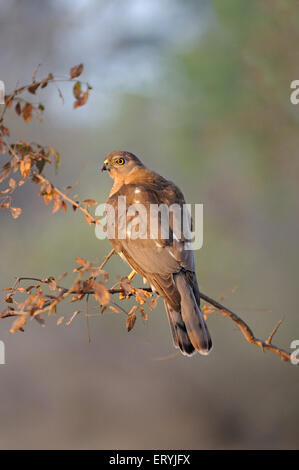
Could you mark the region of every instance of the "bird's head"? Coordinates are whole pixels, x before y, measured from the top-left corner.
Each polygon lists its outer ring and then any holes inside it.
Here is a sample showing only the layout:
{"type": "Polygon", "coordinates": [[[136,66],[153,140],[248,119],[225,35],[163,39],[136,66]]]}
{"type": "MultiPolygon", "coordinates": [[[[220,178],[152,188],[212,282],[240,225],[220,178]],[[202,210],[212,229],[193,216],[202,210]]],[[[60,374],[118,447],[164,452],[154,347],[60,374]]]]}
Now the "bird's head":
{"type": "Polygon", "coordinates": [[[105,158],[104,163],[101,169],[103,171],[108,171],[110,176],[114,179],[119,178],[124,179],[128,176],[133,172],[141,168],[144,168],[144,166],[140,160],[133,154],[129,152],[123,151],[115,151],[108,154],[105,158]]]}

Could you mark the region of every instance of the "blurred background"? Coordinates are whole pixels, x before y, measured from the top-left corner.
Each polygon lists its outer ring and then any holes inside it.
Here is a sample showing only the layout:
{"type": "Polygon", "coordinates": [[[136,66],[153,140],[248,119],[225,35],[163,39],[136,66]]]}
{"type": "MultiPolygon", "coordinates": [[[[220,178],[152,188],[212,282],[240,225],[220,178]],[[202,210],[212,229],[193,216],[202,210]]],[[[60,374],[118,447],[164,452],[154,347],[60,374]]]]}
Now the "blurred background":
{"type": "MultiPolygon", "coordinates": [[[[32,140],[57,148],[63,158],[58,176],[49,170],[47,175],[60,187],[76,183],[75,191],[82,197],[105,201],[112,182],[98,171],[106,153],[122,148],[138,155],[146,165],[180,185],[188,202],[204,203],[204,247],[196,253],[200,289],[235,310],[250,325],[257,336],[265,339],[283,314],[285,319],[273,342],[289,350],[291,341],[299,338],[298,305],[298,133],[299,107],[290,103],[290,82],[298,78],[298,6],[296,0],[253,0],[244,3],[237,0],[103,0],[0,1],[0,79],[5,82],[7,92],[31,80],[32,73],[40,63],[40,77],[51,72],[64,78],[72,65],[84,62],[84,78],[94,87],[87,105],[74,111],[71,84],[61,83],[65,103],[61,103],[55,87],[49,87],[36,96],[46,107],[43,121],[26,124],[11,111],[7,119],[14,138],[32,140]]],[[[89,345],[84,317],[78,316],[69,327],[57,326],[55,317],[48,318],[46,329],[32,322],[23,333],[9,334],[10,319],[0,321],[0,339],[6,343],[6,365],[0,366],[0,448],[5,449],[91,449],[161,449],[298,448],[299,377],[297,368],[247,343],[232,321],[213,313],[207,321],[214,341],[214,352],[208,357],[167,356],[175,353],[162,301],[145,322],[139,318],[133,331],[126,333],[124,315],[109,314],[89,319],[92,341],[89,345]]],[[[11,286],[16,276],[54,276],[73,269],[76,256],[99,262],[110,249],[109,241],[99,241],[82,216],[71,211],[53,215],[38,196],[38,188],[29,182],[19,190],[17,207],[22,207],[23,215],[14,221],[6,211],[0,212],[0,289],[11,286]]],[[[125,264],[115,256],[109,265],[110,281],[129,272],[125,264]]],[[[59,314],[69,316],[74,309],[70,303],[59,314]]]]}

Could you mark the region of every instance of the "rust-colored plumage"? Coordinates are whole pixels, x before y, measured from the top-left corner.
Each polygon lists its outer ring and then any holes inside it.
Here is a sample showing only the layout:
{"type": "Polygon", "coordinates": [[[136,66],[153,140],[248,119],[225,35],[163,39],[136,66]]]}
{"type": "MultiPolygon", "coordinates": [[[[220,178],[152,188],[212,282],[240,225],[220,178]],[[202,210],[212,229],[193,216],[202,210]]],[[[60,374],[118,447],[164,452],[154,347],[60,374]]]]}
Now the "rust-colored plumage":
{"type": "MultiPolygon", "coordinates": [[[[208,354],[212,347],[211,339],[200,308],[200,295],[195,272],[195,261],[193,251],[185,249],[185,240],[183,232],[178,239],[174,232],[174,219],[169,217],[169,238],[162,238],[161,233],[160,218],[156,222],[159,228],[159,232],[157,238],[151,238],[148,224],[145,236],[136,238],[132,232],[126,232],[123,238],[118,237],[118,198],[125,195],[126,207],[141,204],[146,208],[145,216],[149,220],[151,205],[159,205],[164,204],[168,207],[175,204],[182,209],[185,202],[184,197],[179,188],[156,173],[146,168],[136,156],[128,152],[116,151],[106,156],[102,170],[107,170],[114,181],[107,203],[115,209],[116,237],[109,237],[112,245],[118,253],[122,255],[131,267],[148,281],[151,286],[163,298],[171,329],[175,346],[179,348],[183,354],[190,355],[196,350],[202,354],[208,354]]],[[[127,225],[132,220],[132,216],[126,215],[127,225]]],[[[109,214],[107,210],[107,217],[109,220],[109,214]]]]}

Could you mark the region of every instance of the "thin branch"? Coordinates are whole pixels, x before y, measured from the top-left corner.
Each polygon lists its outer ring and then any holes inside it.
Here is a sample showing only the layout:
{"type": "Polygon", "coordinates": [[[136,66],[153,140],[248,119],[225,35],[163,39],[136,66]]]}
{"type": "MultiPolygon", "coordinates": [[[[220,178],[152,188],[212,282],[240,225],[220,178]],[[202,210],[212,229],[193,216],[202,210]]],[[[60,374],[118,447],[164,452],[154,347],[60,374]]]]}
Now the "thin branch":
{"type": "Polygon", "coordinates": [[[277,331],[283,320],[280,320],[279,324],[277,324],[267,341],[264,341],[256,337],[255,336],[249,326],[239,316],[229,309],[224,306],[214,299],[201,292],[200,294],[201,298],[210,304],[217,308],[224,317],[228,317],[235,323],[236,323],[241,332],[248,343],[253,344],[259,347],[263,350],[268,350],[280,356],[282,360],[287,361],[291,361],[291,354],[284,350],[278,347],[273,345],[268,341],[272,339],[274,335],[277,331]]]}
{"type": "Polygon", "coordinates": [[[60,190],[55,186],[47,179],[41,175],[36,172],[33,172],[33,176],[38,179],[42,183],[51,185],[56,193],[64,200],[66,201],[79,210],[90,220],[90,222],[95,224],[99,223],[89,212],[88,210],[82,207],[79,203],[72,199],[60,190]]]}
{"type": "MultiPolygon", "coordinates": [[[[200,295],[201,299],[214,307],[225,317],[229,317],[238,327],[247,342],[255,345],[264,350],[270,351],[280,356],[283,361],[291,361],[291,354],[284,350],[272,344],[272,340],[278,329],[284,320],[282,319],[278,322],[266,341],[256,337],[251,329],[244,320],[240,318],[237,314],[201,291],[200,295]]],[[[78,276],[70,289],[57,285],[57,289],[62,292],[57,296],[51,296],[51,300],[45,303],[42,308],[34,310],[34,312],[18,311],[5,311],[0,314],[0,318],[4,318],[23,315],[36,317],[48,311],[52,312],[56,310],[56,306],[61,302],[72,295],[82,296],[82,297],[91,295],[96,292],[92,289],[82,289],[78,287],[83,275],[84,271],[80,271],[78,276]]],[[[136,290],[148,293],[152,292],[152,288],[133,288],[128,293],[123,287],[106,289],[110,295],[122,294],[125,299],[136,295],[136,290]]],[[[43,279],[28,277],[19,277],[16,281],[12,290],[14,292],[21,281],[29,280],[33,280],[39,283],[49,283],[49,278],[43,279]]],[[[111,250],[100,265],[101,270],[116,251],[111,250]]],[[[205,310],[203,306],[204,315],[213,313],[214,309],[205,310]]]]}
{"type": "Polygon", "coordinates": [[[100,266],[99,265],[99,270],[102,270],[103,268],[113,255],[117,253],[116,252],[114,249],[111,249],[111,250],[108,254],[104,259],[100,266]]]}
{"type": "Polygon", "coordinates": [[[266,342],[267,344],[271,345],[272,341],[272,340],[278,329],[284,320],[285,317],[283,316],[276,325],[270,334],[266,342]]]}
{"type": "Polygon", "coordinates": [[[86,301],[85,315],[87,331],[88,333],[88,340],[89,344],[91,343],[90,326],[89,328],[88,308],[89,294],[87,294],[86,301]]]}

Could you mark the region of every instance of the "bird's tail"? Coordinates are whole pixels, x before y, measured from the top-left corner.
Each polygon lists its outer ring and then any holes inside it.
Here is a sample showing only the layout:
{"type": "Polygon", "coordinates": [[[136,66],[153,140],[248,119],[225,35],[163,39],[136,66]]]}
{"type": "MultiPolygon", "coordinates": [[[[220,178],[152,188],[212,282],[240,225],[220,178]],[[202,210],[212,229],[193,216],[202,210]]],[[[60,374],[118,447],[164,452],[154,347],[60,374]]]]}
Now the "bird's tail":
{"type": "MultiPolygon", "coordinates": [[[[185,354],[190,355],[196,350],[202,355],[206,355],[212,350],[212,343],[210,335],[199,306],[199,298],[197,302],[197,291],[192,285],[184,272],[180,272],[174,276],[174,279],[181,298],[181,312],[176,312],[175,310],[165,303],[167,313],[175,345],[177,347],[185,354]]],[[[196,279],[194,279],[196,286],[197,287],[196,279]]]]}
{"type": "Polygon", "coordinates": [[[193,354],[195,350],[190,340],[187,332],[186,327],[182,319],[181,313],[176,311],[164,300],[165,307],[167,314],[172,334],[175,347],[180,349],[183,354],[189,356],[193,354]]]}

